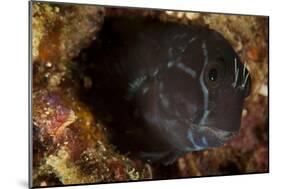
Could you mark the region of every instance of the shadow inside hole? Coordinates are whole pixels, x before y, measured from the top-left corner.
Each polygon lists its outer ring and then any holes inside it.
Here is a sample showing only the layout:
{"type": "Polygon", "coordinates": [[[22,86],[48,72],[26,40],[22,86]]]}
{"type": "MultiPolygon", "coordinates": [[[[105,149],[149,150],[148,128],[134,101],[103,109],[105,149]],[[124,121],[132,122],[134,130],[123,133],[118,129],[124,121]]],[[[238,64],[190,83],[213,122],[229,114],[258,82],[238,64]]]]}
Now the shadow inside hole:
{"type": "Polygon", "coordinates": [[[140,121],[134,118],[134,113],[136,106],[134,101],[127,101],[128,82],[127,73],[117,74],[113,63],[117,56],[120,56],[119,49],[109,53],[110,48],[114,48],[107,44],[108,50],[100,47],[105,42],[94,41],[89,47],[81,51],[78,57],[74,58],[75,65],[72,70],[74,78],[79,80],[78,93],[80,100],[88,106],[97,120],[101,121],[106,127],[109,132],[109,138],[111,143],[117,146],[118,150],[122,152],[133,156],[137,153],[139,146],[138,139],[127,133],[134,133],[137,129],[136,125],[141,124],[140,121]],[[90,86],[85,85],[85,79],[90,78],[90,86]],[[112,62],[112,67],[105,63],[112,62]]]}

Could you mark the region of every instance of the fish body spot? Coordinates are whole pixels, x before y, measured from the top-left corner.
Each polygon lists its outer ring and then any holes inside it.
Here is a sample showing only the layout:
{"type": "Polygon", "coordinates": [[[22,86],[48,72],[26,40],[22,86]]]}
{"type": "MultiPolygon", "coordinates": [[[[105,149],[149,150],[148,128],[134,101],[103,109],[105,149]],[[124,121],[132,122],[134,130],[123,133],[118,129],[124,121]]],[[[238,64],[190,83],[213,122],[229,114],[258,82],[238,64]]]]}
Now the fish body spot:
{"type": "Polygon", "coordinates": [[[169,100],[161,93],[159,96],[160,96],[161,101],[162,105],[166,108],[168,108],[170,104],[169,100]]]}
{"type": "Polygon", "coordinates": [[[198,38],[196,37],[192,37],[188,42],[188,44],[192,43],[193,42],[198,38]]]}
{"type": "Polygon", "coordinates": [[[148,87],[144,87],[142,91],[144,95],[145,94],[148,92],[149,88],[148,87]]]}
{"type": "Polygon", "coordinates": [[[168,68],[170,68],[176,63],[173,61],[169,61],[167,65],[168,68]]]}
{"type": "Polygon", "coordinates": [[[154,78],[158,73],[159,71],[160,70],[156,69],[153,74],[154,78]]]}

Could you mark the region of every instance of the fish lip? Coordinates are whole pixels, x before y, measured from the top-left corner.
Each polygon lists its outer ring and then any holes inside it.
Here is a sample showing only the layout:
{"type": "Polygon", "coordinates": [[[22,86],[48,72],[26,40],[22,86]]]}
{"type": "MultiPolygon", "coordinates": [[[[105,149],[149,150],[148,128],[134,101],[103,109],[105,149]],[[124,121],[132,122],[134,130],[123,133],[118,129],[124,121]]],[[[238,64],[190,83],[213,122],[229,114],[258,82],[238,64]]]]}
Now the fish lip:
{"type": "Polygon", "coordinates": [[[238,132],[228,131],[223,130],[221,129],[213,128],[209,128],[213,134],[215,134],[217,138],[224,142],[229,140],[238,134],[238,132]]]}
{"type": "Polygon", "coordinates": [[[217,138],[222,142],[228,141],[229,140],[235,136],[238,135],[239,131],[228,131],[213,127],[212,127],[208,125],[202,125],[192,124],[193,129],[198,129],[198,131],[202,131],[206,132],[206,131],[211,133],[215,135],[216,137],[217,138]]]}

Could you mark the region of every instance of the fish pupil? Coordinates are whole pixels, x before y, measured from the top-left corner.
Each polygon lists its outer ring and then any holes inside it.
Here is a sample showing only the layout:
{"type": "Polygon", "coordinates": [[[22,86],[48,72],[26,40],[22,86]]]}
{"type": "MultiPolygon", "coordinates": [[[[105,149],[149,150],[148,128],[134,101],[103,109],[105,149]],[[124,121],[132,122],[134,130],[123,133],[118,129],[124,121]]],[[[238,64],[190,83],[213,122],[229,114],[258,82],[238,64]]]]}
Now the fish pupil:
{"type": "Polygon", "coordinates": [[[212,81],[216,81],[218,76],[218,72],[216,68],[215,70],[214,68],[210,70],[209,73],[209,79],[212,81]]]}

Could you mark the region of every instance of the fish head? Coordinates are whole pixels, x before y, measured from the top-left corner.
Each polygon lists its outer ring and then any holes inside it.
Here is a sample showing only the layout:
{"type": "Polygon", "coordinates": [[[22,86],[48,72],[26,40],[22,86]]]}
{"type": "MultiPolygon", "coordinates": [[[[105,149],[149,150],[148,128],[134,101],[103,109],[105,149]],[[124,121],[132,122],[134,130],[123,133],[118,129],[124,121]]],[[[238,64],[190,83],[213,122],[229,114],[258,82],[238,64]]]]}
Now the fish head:
{"type": "Polygon", "coordinates": [[[230,44],[224,37],[214,30],[205,29],[194,35],[194,37],[180,38],[181,42],[175,43],[171,42],[171,46],[167,49],[168,58],[161,70],[159,67],[159,74],[148,83],[150,89],[147,94],[145,110],[146,119],[151,124],[155,126],[155,132],[169,138],[171,144],[182,150],[191,151],[220,146],[238,133],[240,128],[241,117],[244,99],[250,94],[250,88],[251,78],[245,64],[242,64],[239,57],[230,44]]]}

